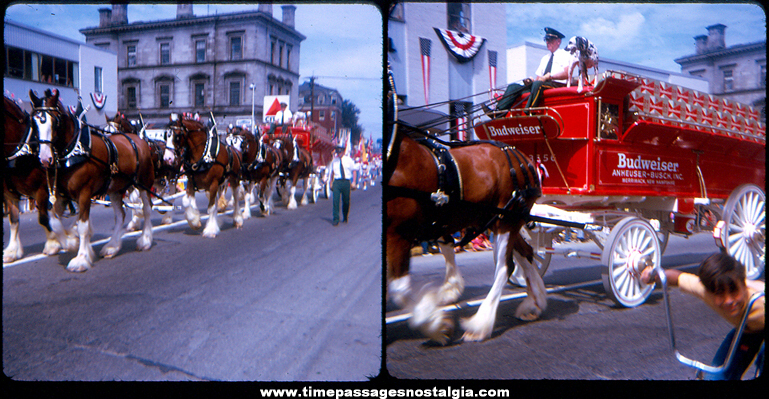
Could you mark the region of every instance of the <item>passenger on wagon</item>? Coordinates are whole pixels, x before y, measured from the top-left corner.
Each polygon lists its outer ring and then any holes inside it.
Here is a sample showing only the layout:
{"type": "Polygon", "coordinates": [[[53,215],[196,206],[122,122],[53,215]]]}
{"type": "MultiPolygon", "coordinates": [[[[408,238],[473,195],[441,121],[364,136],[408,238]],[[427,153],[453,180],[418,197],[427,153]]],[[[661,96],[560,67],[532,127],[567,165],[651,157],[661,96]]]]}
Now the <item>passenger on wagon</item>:
{"type": "MultiPolygon", "coordinates": [[[[746,280],[744,266],[734,258],[724,253],[718,253],[710,256],[700,264],[698,275],[687,273],[672,269],[664,270],[668,285],[679,287],[684,292],[698,297],[734,327],[725,337],[713,360],[713,366],[720,367],[724,362],[734,336],[744,314],[750,298],[755,292],[765,292],[765,283],[757,280],[746,280]]],[[[753,304],[737,349],[731,363],[721,374],[715,375],[706,373],[705,379],[739,380],[749,367],[755,356],[757,369],[762,373],[764,361],[764,351],[758,352],[764,339],[765,317],[765,298],[760,298],[753,304]]],[[[641,273],[641,280],[647,284],[660,279],[650,266],[641,273]]]]}
{"type": "Polygon", "coordinates": [[[287,104],[284,102],[280,102],[281,110],[276,113],[275,118],[268,132],[271,137],[277,126],[281,126],[283,134],[290,133],[290,129],[286,128],[291,126],[293,117],[291,111],[287,109],[287,104]]]}
{"type": "MultiPolygon", "coordinates": [[[[542,96],[542,91],[547,88],[566,86],[568,75],[568,66],[571,56],[567,51],[560,49],[561,41],[565,36],[558,31],[550,27],[546,27],[544,40],[550,53],[543,57],[536,71],[536,77],[524,79],[523,85],[515,83],[509,84],[502,98],[498,102],[496,107],[497,111],[508,110],[515,104],[523,93],[530,92],[526,107],[535,107],[540,103],[542,96]]],[[[482,105],[486,114],[491,114],[491,110],[483,104],[482,105]]]]}

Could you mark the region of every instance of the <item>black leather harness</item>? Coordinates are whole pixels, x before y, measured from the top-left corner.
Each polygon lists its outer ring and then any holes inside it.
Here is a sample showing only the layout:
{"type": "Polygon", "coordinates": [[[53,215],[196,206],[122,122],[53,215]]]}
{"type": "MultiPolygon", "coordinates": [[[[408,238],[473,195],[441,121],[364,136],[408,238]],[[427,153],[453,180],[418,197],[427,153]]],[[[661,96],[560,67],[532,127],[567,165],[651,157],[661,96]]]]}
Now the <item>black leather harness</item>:
{"type": "MultiPolygon", "coordinates": [[[[493,141],[477,141],[443,144],[431,138],[420,138],[415,141],[431,150],[438,169],[438,191],[431,193],[409,188],[387,185],[385,192],[386,200],[401,197],[412,198],[427,206],[428,220],[436,221],[442,219],[441,214],[457,211],[457,206],[487,212],[495,214],[482,227],[477,230],[466,231],[464,238],[454,246],[463,246],[487,229],[500,218],[505,217],[526,218],[529,214],[526,204],[529,198],[541,196],[541,190],[534,167],[523,154],[514,147],[493,141]],[[482,143],[491,144],[499,148],[506,156],[512,181],[514,185],[511,200],[502,208],[479,204],[464,200],[463,193],[462,178],[455,160],[450,152],[451,148],[474,145],[482,143]],[[515,164],[522,173],[528,169],[529,173],[523,173],[523,185],[519,186],[515,164]],[[453,205],[445,208],[446,203],[453,205]]],[[[433,222],[422,238],[431,239],[438,238],[442,233],[443,227],[433,222]]]]}

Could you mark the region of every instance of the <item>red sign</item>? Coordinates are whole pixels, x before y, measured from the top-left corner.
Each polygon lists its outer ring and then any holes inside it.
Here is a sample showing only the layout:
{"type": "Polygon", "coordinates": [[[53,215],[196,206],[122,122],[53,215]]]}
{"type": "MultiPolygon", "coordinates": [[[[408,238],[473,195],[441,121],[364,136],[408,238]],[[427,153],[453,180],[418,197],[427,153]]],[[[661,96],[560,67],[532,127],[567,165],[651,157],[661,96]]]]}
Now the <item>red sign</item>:
{"type": "Polygon", "coordinates": [[[503,118],[481,123],[475,126],[475,132],[478,137],[483,140],[490,140],[499,141],[508,144],[514,144],[522,141],[541,140],[545,138],[551,139],[557,137],[560,132],[557,123],[551,117],[545,116],[520,116],[522,117],[503,118]]]}
{"type": "Polygon", "coordinates": [[[696,181],[694,173],[693,162],[689,159],[660,154],[655,155],[646,153],[642,154],[630,152],[616,151],[599,151],[599,185],[611,185],[634,186],[645,189],[656,188],[656,190],[677,192],[681,191],[690,192],[692,181],[696,181]]]}

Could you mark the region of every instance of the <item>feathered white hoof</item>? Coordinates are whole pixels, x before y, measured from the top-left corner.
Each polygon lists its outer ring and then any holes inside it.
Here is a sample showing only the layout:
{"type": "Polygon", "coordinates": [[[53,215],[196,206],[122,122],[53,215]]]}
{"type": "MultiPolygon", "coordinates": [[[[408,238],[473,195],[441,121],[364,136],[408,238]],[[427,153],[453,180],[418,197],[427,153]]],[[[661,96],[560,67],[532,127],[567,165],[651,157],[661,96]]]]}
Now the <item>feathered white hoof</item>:
{"type": "Polygon", "coordinates": [[[104,246],[100,252],[101,256],[108,259],[113,257],[118,254],[121,248],[121,245],[110,245],[110,243],[108,243],[108,244],[104,246]]]}
{"type": "Polygon", "coordinates": [[[12,262],[19,259],[23,256],[23,249],[21,246],[17,245],[13,242],[3,251],[3,262],[8,263],[12,262]]]}
{"type": "Polygon", "coordinates": [[[203,238],[214,238],[219,234],[220,230],[218,224],[215,220],[209,219],[209,221],[206,226],[202,234],[203,238]]]}
{"type": "Polygon", "coordinates": [[[453,322],[437,307],[438,303],[438,295],[434,290],[430,290],[423,295],[415,306],[409,323],[411,327],[418,330],[432,340],[442,345],[446,344],[453,333],[453,322]]]}
{"type": "Polygon", "coordinates": [[[126,227],[126,231],[130,232],[138,230],[140,226],[140,221],[141,219],[136,215],[134,215],[131,220],[126,227]]]}
{"type": "Polygon", "coordinates": [[[524,300],[518,307],[515,313],[515,317],[521,320],[528,321],[532,321],[538,319],[544,309],[540,308],[532,298],[527,296],[524,300]]]}
{"type": "Polygon", "coordinates": [[[71,272],[85,272],[91,268],[92,264],[89,260],[85,255],[79,255],[72,259],[69,263],[66,269],[71,272]]]}
{"type": "Polygon", "coordinates": [[[43,250],[43,254],[47,256],[51,256],[57,254],[61,251],[62,247],[58,240],[54,237],[49,237],[46,242],[43,250]]]}
{"type": "Polygon", "coordinates": [[[151,235],[143,234],[138,237],[136,244],[138,252],[139,251],[145,251],[151,249],[152,243],[152,236],[151,235]]]}
{"type": "Polygon", "coordinates": [[[451,277],[450,279],[441,286],[438,294],[439,298],[439,304],[443,305],[456,302],[464,291],[464,281],[461,276],[457,277],[451,277]]]}
{"type": "Polygon", "coordinates": [[[291,197],[291,198],[288,203],[287,208],[287,209],[291,210],[299,208],[298,207],[297,203],[294,197],[291,197]]]}
{"type": "Polygon", "coordinates": [[[240,214],[239,214],[235,216],[233,220],[235,228],[239,228],[238,229],[242,228],[244,223],[244,219],[242,215],[240,214]]]}
{"type": "Polygon", "coordinates": [[[188,224],[192,229],[196,230],[200,229],[202,225],[199,213],[195,208],[188,207],[185,213],[185,217],[188,222],[188,224]]]}

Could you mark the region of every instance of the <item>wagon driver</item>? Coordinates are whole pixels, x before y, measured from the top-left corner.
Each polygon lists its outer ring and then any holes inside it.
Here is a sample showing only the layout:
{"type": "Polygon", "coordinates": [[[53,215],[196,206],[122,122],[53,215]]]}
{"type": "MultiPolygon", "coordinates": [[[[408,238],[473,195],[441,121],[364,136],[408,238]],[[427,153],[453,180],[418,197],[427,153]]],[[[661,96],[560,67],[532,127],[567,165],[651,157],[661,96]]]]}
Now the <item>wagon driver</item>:
{"type": "Polygon", "coordinates": [[[283,133],[284,134],[290,133],[289,132],[286,127],[290,127],[292,123],[293,116],[286,103],[282,101],[280,104],[281,110],[276,113],[274,120],[268,132],[269,135],[272,136],[277,126],[280,125],[283,133]]]}
{"type": "Polygon", "coordinates": [[[350,198],[352,171],[353,173],[354,163],[350,156],[345,153],[345,147],[337,146],[335,150],[334,158],[331,164],[330,178],[332,179],[332,203],[333,207],[332,218],[332,224],[336,227],[339,223],[339,208],[340,196],[342,201],[342,214],[344,223],[348,223],[349,204],[350,198]]]}
{"type": "MultiPolygon", "coordinates": [[[[497,108],[498,111],[510,109],[513,104],[515,104],[521,95],[526,92],[530,92],[526,107],[536,107],[541,100],[543,90],[547,88],[559,87],[563,87],[567,84],[568,70],[568,66],[571,57],[568,52],[560,48],[562,39],[565,37],[561,32],[546,26],[544,39],[549,53],[543,57],[536,71],[536,77],[524,79],[523,85],[515,83],[508,85],[503,97],[498,101],[497,108]]],[[[484,104],[484,109],[487,114],[491,111],[486,109],[484,104]]]]}

